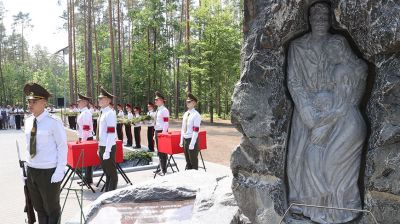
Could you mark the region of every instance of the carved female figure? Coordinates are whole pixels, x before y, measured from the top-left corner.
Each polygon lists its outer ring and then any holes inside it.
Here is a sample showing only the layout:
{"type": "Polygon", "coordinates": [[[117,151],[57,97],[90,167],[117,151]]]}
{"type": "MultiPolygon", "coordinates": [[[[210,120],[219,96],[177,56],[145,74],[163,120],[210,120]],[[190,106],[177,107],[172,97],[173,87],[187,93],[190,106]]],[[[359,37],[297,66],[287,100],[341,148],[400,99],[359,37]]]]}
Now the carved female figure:
{"type": "MultiPolygon", "coordinates": [[[[289,186],[289,203],[296,203],[343,208],[352,208],[361,209],[361,201],[357,183],[360,167],[362,149],[366,136],[366,126],[358,107],[364,91],[367,69],[366,64],[355,56],[344,37],[337,35],[333,35],[328,32],[330,26],[329,15],[329,5],[322,3],[317,3],[310,7],[310,16],[311,32],[291,42],[288,57],[288,88],[294,102],[294,106],[288,152],[287,171],[289,186]]],[[[343,223],[354,219],[359,214],[349,211],[324,209],[308,207],[294,206],[291,212],[303,215],[318,223],[343,223]]]]}

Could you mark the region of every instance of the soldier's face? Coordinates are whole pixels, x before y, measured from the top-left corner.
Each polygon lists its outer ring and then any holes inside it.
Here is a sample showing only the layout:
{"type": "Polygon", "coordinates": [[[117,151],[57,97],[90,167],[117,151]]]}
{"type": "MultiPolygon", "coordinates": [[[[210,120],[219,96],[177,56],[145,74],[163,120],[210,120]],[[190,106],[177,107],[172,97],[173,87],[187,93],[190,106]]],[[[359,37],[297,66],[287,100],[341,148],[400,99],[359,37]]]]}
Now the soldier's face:
{"type": "Polygon", "coordinates": [[[111,101],[110,99],[106,97],[101,97],[103,98],[99,98],[98,102],[99,102],[100,107],[104,108],[108,106],[109,106],[109,105],[111,101]]]}
{"type": "Polygon", "coordinates": [[[28,100],[28,107],[29,111],[35,115],[40,115],[44,110],[46,106],[47,102],[46,100],[42,99],[38,99],[36,100],[28,100]]]}
{"type": "Polygon", "coordinates": [[[197,103],[193,100],[188,101],[187,99],[186,104],[186,105],[189,110],[194,108],[196,104],[197,103]]]}
{"type": "Polygon", "coordinates": [[[155,103],[157,106],[161,106],[165,103],[164,102],[161,98],[157,98],[156,100],[155,98],[155,103]]]}
{"type": "Polygon", "coordinates": [[[87,101],[85,100],[81,100],[78,102],[78,106],[80,110],[81,109],[87,106],[87,101]]]}

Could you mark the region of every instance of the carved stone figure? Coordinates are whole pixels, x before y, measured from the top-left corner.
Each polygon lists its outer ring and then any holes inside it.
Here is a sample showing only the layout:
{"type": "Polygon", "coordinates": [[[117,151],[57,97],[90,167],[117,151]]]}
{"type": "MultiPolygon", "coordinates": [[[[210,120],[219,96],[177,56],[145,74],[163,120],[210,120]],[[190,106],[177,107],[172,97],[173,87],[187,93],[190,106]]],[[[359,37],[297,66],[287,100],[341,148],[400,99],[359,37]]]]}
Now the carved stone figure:
{"type": "MultiPolygon", "coordinates": [[[[311,6],[309,18],[311,26],[311,32],[292,41],[290,45],[288,59],[288,88],[295,105],[292,120],[287,160],[287,170],[289,189],[289,203],[295,203],[342,208],[361,209],[361,202],[359,190],[357,183],[360,171],[361,153],[366,137],[366,124],[359,110],[359,104],[366,85],[367,67],[365,63],[355,55],[346,40],[343,36],[329,33],[330,24],[329,5],[320,2],[311,6]]],[[[351,211],[298,206],[293,206],[291,212],[303,215],[318,223],[343,223],[354,219],[359,213],[351,211]]]]}

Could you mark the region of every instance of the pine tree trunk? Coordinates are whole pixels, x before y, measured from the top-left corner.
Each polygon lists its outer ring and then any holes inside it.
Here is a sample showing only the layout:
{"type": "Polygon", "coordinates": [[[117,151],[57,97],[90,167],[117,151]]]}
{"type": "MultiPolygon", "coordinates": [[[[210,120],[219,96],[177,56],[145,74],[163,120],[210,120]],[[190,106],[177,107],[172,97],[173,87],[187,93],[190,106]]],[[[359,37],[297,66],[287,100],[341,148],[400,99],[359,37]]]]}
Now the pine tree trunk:
{"type": "Polygon", "coordinates": [[[120,83],[119,90],[120,88],[119,95],[119,99],[122,100],[123,92],[123,77],[122,62],[123,58],[122,58],[121,39],[121,19],[120,0],[117,0],[117,17],[118,17],[117,21],[118,37],[117,36],[118,42],[118,53],[119,71],[119,76],[120,80],[119,85],[120,83]]]}
{"type": "Polygon", "coordinates": [[[95,15],[94,10],[92,10],[93,24],[93,30],[95,43],[96,61],[96,79],[97,83],[96,88],[96,95],[93,97],[97,97],[99,94],[101,81],[100,80],[100,61],[99,50],[97,37],[96,28],[96,19],[95,15]]]}
{"type": "MultiPolygon", "coordinates": [[[[179,109],[180,103],[179,105],[180,91],[180,84],[179,80],[180,72],[180,59],[178,56],[177,61],[177,67],[176,78],[175,97],[175,104],[176,102],[175,109],[175,118],[178,118],[179,116],[179,109]]],[[[182,26],[184,11],[184,1],[186,0],[182,0],[181,9],[180,21],[179,32],[179,39],[178,46],[181,42],[182,44],[182,38],[183,34],[182,30],[182,26]]]]}
{"type": "Polygon", "coordinates": [[[148,102],[150,101],[151,89],[151,79],[148,65],[150,61],[150,29],[148,26],[147,31],[147,60],[147,64],[146,69],[148,82],[148,86],[147,90],[148,90],[147,96],[147,100],[148,102]]]}
{"type": "Polygon", "coordinates": [[[188,70],[188,91],[191,92],[192,92],[192,81],[190,67],[191,69],[191,62],[189,58],[190,54],[190,32],[190,1],[188,0],[186,0],[186,30],[185,34],[186,48],[186,57],[189,69],[188,70]]]}
{"type": "Polygon", "coordinates": [[[87,44],[87,48],[86,46],[87,52],[87,62],[86,69],[87,77],[86,75],[87,87],[87,96],[92,97],[93,97],[93,60],[92,56],[93,52],[92,39],[92,31],[93,33],[92,26],[92,1],[94,0],[87,0],[87,21],[86,25],[87,27],[87,39],[86,37],[87,44]]]}
{"type": "Polygon", "coordinates": [[[70,51],[70,55],[73,51],[73,63],[74,71],[73,69],[74,79],[74,89],[73,87],[74,93],[74,102],[78,92],[78,86],[77,80],[78,80],[77,76],[77,72],[76,53],[76,41],[75,22],[75,8],[73,0],[72,1],[72,16],[71,14],[72,20],[72,26],[71,26],[73,37],[72,36],[73,42],[73,44],[72,51],[70,51]]]}
{"type": "MultiPolygon", "coordinates": [[[[115,64],[115,59],[114,44],[114,40],[113,25],[112,0],[108,0],[109,12],[109,27],[110,39],[111,57],[111,61],[112,79],[112,90],[114,97],[116,94],[116,83],[115,64]]],[[[117,99],[113,98],[113,103],[116,104],[116,100],[117,99]]]]}
{"type": "MultiPolygon", "coordinates": [[[[152,54],[153,60],[153,78],[154,76],[153,83],[153,88],[157,88],[157,76],[158,78],[157,71],[157,56],[156,52],[157,44],[157,28],[155,27],[153,27],[153,50],[152,54]]],[[[161,73],[159,76],[161,77],[161,73]]],[[[159,88],[160,90],[162,89],[160,88],[159,88]]]]}
{"type": "Polygon", "coordinates": [[[74,102],[74,81],[73,77],[72,58],[72,53],[71,55],[72,49],[72,19],[73,9],[72,11],[73,5],[72,0],[70,0],[66,3],[68,3],[68,45],[69,55],[68,53],[69,59],[69,64],[68,62],[69,70],[68,68],[69,74],[69,87],[70,85],[69,91],[69,99],[70,103],[74,102]]]}

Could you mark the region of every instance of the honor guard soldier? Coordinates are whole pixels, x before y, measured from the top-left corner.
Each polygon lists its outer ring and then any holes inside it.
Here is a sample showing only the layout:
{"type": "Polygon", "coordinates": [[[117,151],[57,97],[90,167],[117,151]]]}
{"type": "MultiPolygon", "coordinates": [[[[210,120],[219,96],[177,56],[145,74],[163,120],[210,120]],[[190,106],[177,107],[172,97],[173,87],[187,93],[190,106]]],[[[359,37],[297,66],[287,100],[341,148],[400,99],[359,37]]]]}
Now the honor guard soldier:
{"type": "Polygon", "coordinates": [[[198,101],[196,97],[192,94],[188,92],[186,103],[188,109],[183,116],[183,119],[181,131],[180,147],[184,147],[184,153],[186,161],[186,169],[198,169],[198,156],[199,152],[198,141],[198,133],[200,129],[201,119],[199,112],[195,110],[195,105],[196,107],[198,101]]]}
{"type": "MultiPolygon", "coordinates": [[[[132,133],[130,121],[125,124],[125,131],[127,138],[127,144],[124,146],[131,147],[132,145],[132,133]]],[[[130,104],[126,104],[125,109],[126,107],[127,115],[127,119],[130,120],[134,118],[134,115],[132,113],[132,106],[130,104]]]]}
{"type": "MultiPolygon", "coordinates": [[[[119,140],[123,140],[123,133],[122,129],[123,125],[122,123],[117,122],[117,135],[119,140]]],[[[117,108],[118,112],[117,117],[121,119],[125,118],[124,117],[124,114],[123,109],[121,104],[117,104],[117,108]]]]}
{"type": "Polygon", "coordinates": [[[154,110],[155,105],[153,103],[149,102],[147,106],[148,110],[147,115],[150,116],[151,119],[145,122],[148,128],[147,127],[147,132],[148,148],[150,152],[154,152],[154,131],[155,117],[156,113],[154,110]]]}
{"type": "Polygon", "coordinates": [[[48,113],[45,109],[49,97],[51,96],[49,92],[41,86],[35,83],[30,83],[25,85],[24,90],[28,103],[28,107],[32,115],[26,119],[25,126],[25,133],[27,141],[27,151],[28,153],[26,161],[27,165],[27,186],[32,200],[33,206],[37,213],[39,224],[53,224],[60,223],[61,216],[60,199],[60,188],[61,182],[64,176],[64,170],[66,165],[67,155],[67,137],[61,120],[57,119],[48,113]]]}
{"type": "Polygon", "coordinates": [[[106,192],[117,189],[118,178],[115,161],[116,151],[116,125],[117,121],[115,111],[111,109],[110,104],[114,96],[102,88],[101,89],[101,93],[98,97],[98,101],[101,108],[100,115],[98,121],[98,131],[99,153],[99,157],[101,162],[101,166],[106,177],[105,188],[106,192]]]}
{"type": "MultiPolygon", "coordinates": [[[[88,97],[82,95],[78,93],[78,98],[77,102],[80,113],[77,118],[77,124],[78,132],[77,130],[79,141],[80,142],[89,140],[93,140],[93,125],[92,114],[88,108],[89,103],[91,99],[92,98],[88,97]]],[[[93,183],[92,175],[93,171],[92,172],[92,167],[86,167],[85,170],[85,178],[87,183],[89,184],[93,183]]]]}
{"type": "MultiPolygon", "coordinates": [[[[162,173],[159,173],[159,175],[164,175],[167,171],[167,154],[165,153],[160,152],[160,149],[158,143],[158,134],[162,133],[166,134],[168,132],[169,122],[169,113],[168,109],[164,106],[165,100],[164,96],[159,92],[158,91],[154,94],[156,95],[155,99],[155,103],[158,107],[156,112],[155,127],[155,138],[158,151],[158,155],[160,160],[160,165],[162,173]]],[[[161,170],[156,170],[159,171],[161,170]]]]}
{"type": "MultiPolygon", "coordinates": [[[[135,146],[134,148],[136,149],[140,149],[141,147],[141,137],[140,135],[142,122],[137,122],[133,124],[134,128],[135,146]]],[[[140,118],[141,108],[136,106],[135,108],[134,106],[134,117],[136,118],[140,118]]]]}

